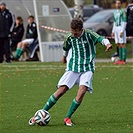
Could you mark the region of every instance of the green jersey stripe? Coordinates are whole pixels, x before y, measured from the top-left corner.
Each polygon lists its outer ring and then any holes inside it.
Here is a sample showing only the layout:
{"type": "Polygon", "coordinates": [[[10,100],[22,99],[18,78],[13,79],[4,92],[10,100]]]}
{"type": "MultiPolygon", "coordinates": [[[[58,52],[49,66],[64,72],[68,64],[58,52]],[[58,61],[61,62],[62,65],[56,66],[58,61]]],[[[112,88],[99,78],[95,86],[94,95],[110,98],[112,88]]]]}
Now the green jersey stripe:
{"type": "Polygon", "coordinates": [[[96,33],[90,30],[83,30],[83,33],[79,38],[75,38],[71,35],[67,36],[64,43],[63,49],[67,51],[69,51],[70,48],[72,48],[71,56],[69,56],[67,67],[66,71],[67,70],[69,71],[80,72],[90,71],[94,72],[95,66],[94,62],[96,54],[96,50],[95,46],[97,43],[101,43],[103,39],[104,38],[100,36],[96,33]]]}

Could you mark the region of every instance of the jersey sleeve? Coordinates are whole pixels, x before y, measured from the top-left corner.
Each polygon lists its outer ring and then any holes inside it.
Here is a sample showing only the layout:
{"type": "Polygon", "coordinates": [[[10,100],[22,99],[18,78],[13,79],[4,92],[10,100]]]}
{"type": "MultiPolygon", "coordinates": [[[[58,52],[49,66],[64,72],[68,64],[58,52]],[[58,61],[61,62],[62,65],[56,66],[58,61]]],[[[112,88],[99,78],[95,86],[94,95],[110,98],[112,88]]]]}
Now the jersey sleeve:
{"type": "Polygon", "coordinates": [[[127,15],[125,10],[123,8],[122,11],[122,21],[121,25],[122,27],[121,32],[122,32],[126,29],[127,19],[127,15]]]}
{"type": "Polygon", "coordinates": [[[69,50],[72,46],[70,42],[69,36],[70,38],[71,34],[69,33],[64,40],[63,47],[64,52],[65,51],[69,51],[69,50]]]}
{"type": "Polygon", "coordinates": [[[102,45],[102,41],[104,38],[95,32],[94,31],[90,31],[90,34],[92,39],[96,46],[97,43],[101,43],[102,45]]]}
{"type": "Polygon", "coordinates": [[[127,15],[125,9],[122,9],[122,18],[123,22],[127,22],[127,15]]]}

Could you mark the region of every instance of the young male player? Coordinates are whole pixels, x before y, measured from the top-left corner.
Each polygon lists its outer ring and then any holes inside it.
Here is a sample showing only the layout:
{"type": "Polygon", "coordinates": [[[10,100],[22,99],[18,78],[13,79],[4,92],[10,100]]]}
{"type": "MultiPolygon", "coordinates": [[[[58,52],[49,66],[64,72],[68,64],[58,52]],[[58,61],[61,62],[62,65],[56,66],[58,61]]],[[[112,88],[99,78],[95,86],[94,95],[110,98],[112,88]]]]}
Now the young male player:
{"type": "Polygon", "coordinates": [[[116,0],[116,10],[114,12],[114,23],[112,31],[112,37],[115,37],[115,43],[118,44],[119,54],[118,53],[120,60],[114,63],[115,64],[125,64],[126,60],[126,45],[125,47],[126,41],[126,20],[127,20],[126,16],[126,12],[122,7],[121,9],[122,1],[120,0],[116,0]]]}
{"type": "Polygon", "coordinates": [[[26,39],[18,43],[17,46],[16,52],[13,59],[11,60],[18,60],[23,53],[25,48],[29,45],[33,43],[34,40],[36,40],[38,35],[37,34],[37,27],[35,22],[34,21],[34,16],[30,15],[28,18],[28,22],[26,34],[26,39]]]}
{"type": "MultiPolygon", "coordinates": [[[[66,71],[59,81],[57,86],[58,88],[50,97],[43,108],[43,109],[48,111],[54,105],[55,105],[59,98],[62,96],[70,89],[76,84],[80,85],[78,90],[77,95],[73,100],[69,110],[65,117],[64,122],[67,126],[72,126],[73,124],[70,119],[72,115],[77,109],[80,105],[86,92],[88,91],[88,92],[92,93],[92,79],[95,68],[95,61],[96,51],[95,46],[97,43],[101,43],[101,44],[106,46],[106,51],[110,51],[109,50],[112,46],[109,41],[108,39],[105,39],[94,32],[90,30],[87,30],[83,29],[83,22],[79,19],[73,19],[71,22],[70,26],[70,30],[71,32],[65,37],[63,48],[64,52],[62,60],[63,64],[67,62],[67,66],[66,71]],[[68,59],[66,59],[67,55],[70,50],[73,52],[70,54],[68,59]]],[[[34,125],[35,123],[34,117],[32,117],[29,121],[29,125],[34,125]]]]}

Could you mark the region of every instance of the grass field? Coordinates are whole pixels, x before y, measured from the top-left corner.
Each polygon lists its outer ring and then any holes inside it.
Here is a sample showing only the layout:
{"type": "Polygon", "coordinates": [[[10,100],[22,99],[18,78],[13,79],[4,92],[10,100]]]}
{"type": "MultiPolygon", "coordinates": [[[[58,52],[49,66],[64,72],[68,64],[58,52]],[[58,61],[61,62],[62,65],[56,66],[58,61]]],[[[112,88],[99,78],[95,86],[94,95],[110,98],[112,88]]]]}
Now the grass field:
{"type": "Polygon", "coordinates": [[[47,126],[43,127],[37,126],[29,126],[28,121],[38,109],[42,108],[45,103],[51,94],[55,91],[57,82],[60,78],[64,72],[65,66],[60,63],[42,63],[40,62],[36,63],[19,62],[15,63],[9,64],[4,63],[0,65],[0,129],[0,133],[133,133],[133,73],[133,63],[128,63],[122,66],[116,66],[111,63],[96,63],[96,69],[93,80],[93,86],[94,90],[93,94],[86,93],[85,97],[81,105],[72,117],[72,120],[75,125],[72,127],[68,127],[63,124],[63,120],[72,101],[76,94],[78,86],[76,86],[61,98],[53,108],[49,111],[52,117],[50,122],[47,126]]]}

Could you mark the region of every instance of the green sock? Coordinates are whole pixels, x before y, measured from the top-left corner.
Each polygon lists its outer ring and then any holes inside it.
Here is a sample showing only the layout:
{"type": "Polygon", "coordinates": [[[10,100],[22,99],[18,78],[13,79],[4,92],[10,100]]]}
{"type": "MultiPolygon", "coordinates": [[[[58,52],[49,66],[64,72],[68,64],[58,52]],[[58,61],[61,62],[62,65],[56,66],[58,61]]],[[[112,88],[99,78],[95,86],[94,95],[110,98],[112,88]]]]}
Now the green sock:
{"type": "Polygon", "coordinates": [[[24,52],[23,49],[19,48],[17,48],[16,53],[15,52],[14,58],[19,59],[20,57],[23,53],[24,52]]]}
{"type": "Polygon", "coordinates": [[[78,107],[79,107],[80,103],[76,101],[76,100],[75,98],[72,102],[72,103],[68,112],[66,116],[66,117],[71,118],[72,114],[75,112],[78,107]]]}
{"type": "Polygon", "coordinates": [[[23,54],[24,50],[22,49],[20,49],[18,56],[19,59],[22,54],[23,54]]]}
{"type": "Polygon", "coordinates": [[[122,48],[119,48],[119,57],[121,61],[122,59],[122,48]]]}
{"type": "Polygon", "coordinates": [[[55,94],[51,95],[47,102],[43,108],[43,109],[47,111],[56,103],[58,99],[57,98],[56,99],[54,95],[55,94]]]}
{"type": "Polygon", "coordinates": [[[18,59],[19,51],[20,53],[20,48],[17,48],[15,53],[14,58],[18,59]]]}
{"type": "Polygon", "coordinates": [[[124,48],[122,48],[122,60],[126,61],[127,50],[124,46],[124,48]]]}

